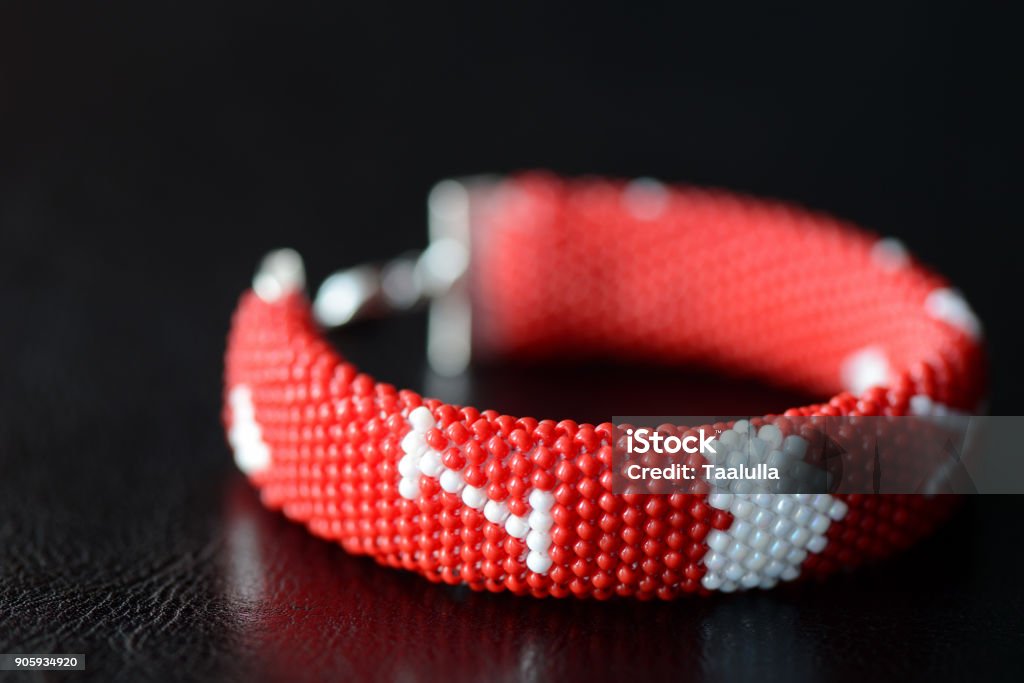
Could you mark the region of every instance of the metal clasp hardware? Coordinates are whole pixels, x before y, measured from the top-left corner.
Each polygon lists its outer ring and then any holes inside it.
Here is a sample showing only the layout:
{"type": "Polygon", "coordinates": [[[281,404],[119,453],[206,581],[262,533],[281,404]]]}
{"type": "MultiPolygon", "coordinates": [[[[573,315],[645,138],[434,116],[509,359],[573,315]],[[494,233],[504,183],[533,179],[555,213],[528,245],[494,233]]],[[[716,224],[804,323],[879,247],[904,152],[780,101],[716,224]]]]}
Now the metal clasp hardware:
{"type": "MultiPolygon", "coordinates": [[[[470,260],[469,237],[471,216],[469,187],[461,181],[446,180],[435,185],[430,194],[428,204],[429,245],[426,249],[406,253],[382,264],[363,264],[335,272],[322,283],[313,300],[313,313],[318,322],[326,328],[338,327],[363,318],[380,317],[409,310],[425,302],[430,304],[428,323],[428,361],[435,372],[443,376],[455,376],[466,370],[470,362],[471,344],[471,306],[466,280],[470,260]]],[[[263,260],[253,282],[254,291],[266,301],[274,301],[286,293],[305,289],[305,274],[301,256],[291,248],[270,252],[263,260]]]]}

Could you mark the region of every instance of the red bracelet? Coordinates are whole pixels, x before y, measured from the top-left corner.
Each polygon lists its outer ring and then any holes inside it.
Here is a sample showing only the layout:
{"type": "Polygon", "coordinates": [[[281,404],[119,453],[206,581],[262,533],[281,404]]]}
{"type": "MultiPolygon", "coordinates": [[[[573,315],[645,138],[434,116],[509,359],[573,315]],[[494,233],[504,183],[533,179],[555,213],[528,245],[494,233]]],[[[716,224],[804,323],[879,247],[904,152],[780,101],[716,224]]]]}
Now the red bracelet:
{"type": "MultiPolygon", "coordinates": [[[[325,339],[303,290],[302,267],[292,251],[270,256],[234,316],[227,352],[224,418],[237,463],[261,492],[263,502],[350,551],[448,583],[539,596],[672,598],[682,593],[764,587],[802,576],[819,576],[887,555],[931,531],[950,511],[955,496],[787,494],[768,495],[612,494],[612,426],[523,418],[442,403],[374,380],[343,360],[325,339]]],[[[384,273],[357,269],[328,281],[316,300],[316,317],[329,324],[378,308],[407,306],[421,295],[443,290],[452,298],[431,317],[432,360],[452,371],[464,366],[469,345],[454,336],[473,330],[473,353],[523,357],[570,355],[640,357],[672,363],[694,363],[834,396],[827,402],[789,410],[784,415],[900,415],[976,409],[983,396],[985,362],[979,322],[958,292],[912,260],[896,241],[878,239],[844,222],[786,204],[710,190],[663,186],[653,181],[562,180],[543,173],[466,186],[445,181],[432,200],[436,244],[417,262],[401,262],[384,273]],[[450,238],[472,236],[468,271],[450,238]],[[440,254],[459,266],[446,276],[435,267],[440,254]],[[452,306],[471,299],[472,319],[452,306]],[[412,295],[394,283],[416,282],[412,295]]]]}

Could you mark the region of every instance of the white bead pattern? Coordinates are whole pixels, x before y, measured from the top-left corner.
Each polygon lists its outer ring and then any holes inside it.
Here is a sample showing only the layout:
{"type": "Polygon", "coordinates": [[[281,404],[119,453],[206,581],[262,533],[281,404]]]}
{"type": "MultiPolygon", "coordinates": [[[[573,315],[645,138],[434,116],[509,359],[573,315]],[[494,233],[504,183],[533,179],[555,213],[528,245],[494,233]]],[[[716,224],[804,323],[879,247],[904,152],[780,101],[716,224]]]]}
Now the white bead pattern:
{"type": "Polygon", "coordinates": [[[880,239],[872,246],[871,253],[871,258],[877,265],[886,270],[893,271],[909,265],[910,261],[910,255],[905,245],[899,240],[895,238],[889,237],[880,239]]]}
{"type": "Polygon", "coordinates": [[[844,502],[827,494],[750,494],[710,493],[707,500],[711,507],[730,512],[735,520],[727,530],[712,530],[705,539],[709,549],[702,560],[707,570],[701,582],[706,589],[726,592],[757,587],[770,589],[780,581],[791,581],[800,575],[800,567],[809,553],[820,553],[827,544],[826,534],[832,522],[841,520],[848,511],[844,502]]]}
{"type": "Polygon", "coordinates": [[[961,293],[954,289],[948,288],[939,288],[931,292],[925,300],[925,309],[928,315],[936,319],[941,320],[963,331],[973,339],[980,339],[983,332],[981,322],[961,293]]]}
{"type": "Polygon", "coordinates": [[[713,474],[706,480],[714,492],[745,494],[755,493],[810,492],[825,490],[829,483],[827,471],[819,466],[812,465],[804,460],[809,444],[807,440],[795,434],[784,437],[782,431],[773,424],[762,425],[755,433],[748,420],[741,420],[709,441],[715,452],[705,454],[708,464],[713,466],[712,472],[722,469],[740,467],[755,469],[761,463],[778,470],[779,479],[715,479],[713,474]]]}
{"type": "Polygon", "coordinates": [[[292,249],[280,249],[269,253],[265,256],[253,281],[253,289],[260,298],[269,303],[277,301],[289,293],[300,291],[305,287],[305,272],[303,262],[300,255],[292,249]]]}
{"type": "Polygon", "coordinates": [[[551,538],[549,531],[553,523],[550,511],[555,501],[552,493],[537,489],[531,490],[528,500],[531,510],[526,516],[511,515],[506,503],[489,499],[485,489],[466,485],[461,472],[447,467],[442,460],[442,454],[430,447],[426,440],[426,433],[437,424],[427,407],[420,406],[410,412],[408,419],[411,429],[401,441],[403,455],[397,464],[400,476],[398,487],[400,495],[414,501],[420,494],[420,475],[438,479],[442,489],[449,493],[458,494],[467,506],[481,511],[489,522],[502,525],[510,536],[525,540],[528,550],[525,561],[529,570],[545,575],[553,563],[550,557],[551,538]]]}
{"type": "Polygon", "coordinates": [[[255,419],[255,411],[250,388],[241,383],[230,390],[228,399],[232,415],[232,423],[228,433],[229,442],[233,450],[237,466],[247,475],[263,470],[270,464],[271,455],[269,446],[263,441],[261,430],[255,419]]]}
{"type": "Polygon", "coordinates": [[[919,394],[911,397],[909,404],[910,413],[916,416],[942,418],[949,417],[966,417],[968,414],[936,401],[924,394],[919,394]]]}
{"type": "Polygon", "coordinates": [[[852,353],[843,360],[840,370],[841,380],[844,387],[852,393],[859,396],[872,387],[886,385],[890,378],[890,366],[886,355],[882,349],[874,346],[870,346],[852,353]]]}
{"type": "Polygon", "coordinates": [[[530,549],[527,556],[527,565],[530,570],[545,575],[552,563],[549,553],[552,541],[549,531],[553,524],[553,520],[550,511],[555,502],[553,493],[534,488],[529,497],[529,503],[532,510],[527,519],[530,530],[527,536],[527,544],[530,549]]]}
{"type": "Polygon", "coordinates": [[[634,218],[644,221],[654,220],[660,217],[668,207],[670,200],[669,192],[663,183],[652,178],[639,178],[630,182],[624,189],[621,200],[623,206],[634,218]]]}

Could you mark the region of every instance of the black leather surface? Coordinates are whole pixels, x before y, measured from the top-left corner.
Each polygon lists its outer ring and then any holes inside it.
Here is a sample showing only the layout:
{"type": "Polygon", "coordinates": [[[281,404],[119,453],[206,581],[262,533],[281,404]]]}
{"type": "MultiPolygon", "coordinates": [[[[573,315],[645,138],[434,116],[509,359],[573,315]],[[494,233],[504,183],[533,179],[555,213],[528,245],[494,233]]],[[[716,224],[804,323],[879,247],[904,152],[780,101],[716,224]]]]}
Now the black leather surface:
{"type": "MultiPolygon", "coordinates": [[[[1020,150],[1007,95],[1012,22],[977,10],[886,8],[885,13],[637,9],[629,17],[593,8],[462,9],[322,7],[308,15],[255,3],[205,4],[192,8],[71,6],[59,12],[36,5],[0,9],[0,612],[0,652],[83,652],[88,660],[85,674],[0,674],[2,680],[571,680],[1005,678],[1018,669],[1023,638],[1021,501],[1015,497],[977,497],[938,535],[891,562],[820,585],[668,604],[537,601],[455,591],[354,558],[262,508],[232,464],[219,423],[221,357],[230,311],[262,252],[285,243],[304,251],[314,280],[335,268],[422,244],[424,194],[433,180],[452,174],[537,166],[696,181],[800,200],[897,235],[961,286],[986,323],[993,354],[993,413],[1020,414],[1020,312],[1005,294],[1015,292],[1020,252],[999,247],[1018,223],[1011,171],[1020,150]]],[[[799,397],[674,371],[620,369],[614,390],[602,391],[585,367],[550,378],[544,370],[478,372],[469,396],[513,413],[565,414],[593,420],[619,413],[691,411],[713,396],[752,411],[781,409],[799,397]]],[[[421,316],[348,331],[336,341],[363,367],[388,381],[441,393],[458,389],[423,378],[421,316]]]]}

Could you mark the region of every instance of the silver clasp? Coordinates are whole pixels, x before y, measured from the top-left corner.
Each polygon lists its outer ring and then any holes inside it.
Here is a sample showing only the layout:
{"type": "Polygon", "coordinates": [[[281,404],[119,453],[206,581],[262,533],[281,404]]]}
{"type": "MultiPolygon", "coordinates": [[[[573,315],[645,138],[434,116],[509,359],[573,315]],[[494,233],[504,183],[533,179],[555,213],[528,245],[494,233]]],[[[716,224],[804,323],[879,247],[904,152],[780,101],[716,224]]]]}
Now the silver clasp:
{"type": "MultiPolygon", "coordinates": [[[[313,300],[313,313],[318,322],[326,328],[338,327],[363,318],[378,317],[409,310],[426,302],[430,303],[428,326],[428,359],[433,370],[444,377],[461,374],[469,366],[471,345],[470,300],[465,281],[470,259],[469,239],[470,211],[469,188],[461,181],[447,180],[437,184],[429,194],[429,246],[421,251],[413,251],[381,264],[363,264],[335,272],[322,283],[313,300]]],[[[301,257],[292,249],[282,249],[270,253],[263,260],[253,282],[254,291],[264,300],[273,301],[289,291],[299,291],[305,288],[305,275],[301,257]]]]}
{"type": "Polygon", "coordinates": [[[313,309],[316,320],[326,327],[337,327],[362,318],[387,315],[408,310],[418,305],[445,295],[466,272],[469,256],[462,245],[453,240],[440,240],[421,251],[408,253],[381,264],[365,264],[339,271],[329,276],[319,288],[313,302],[313,309]]]}

